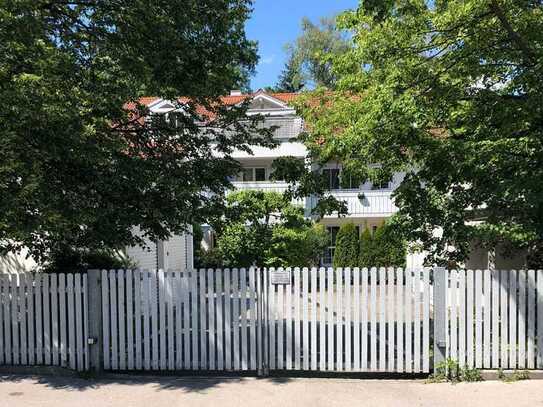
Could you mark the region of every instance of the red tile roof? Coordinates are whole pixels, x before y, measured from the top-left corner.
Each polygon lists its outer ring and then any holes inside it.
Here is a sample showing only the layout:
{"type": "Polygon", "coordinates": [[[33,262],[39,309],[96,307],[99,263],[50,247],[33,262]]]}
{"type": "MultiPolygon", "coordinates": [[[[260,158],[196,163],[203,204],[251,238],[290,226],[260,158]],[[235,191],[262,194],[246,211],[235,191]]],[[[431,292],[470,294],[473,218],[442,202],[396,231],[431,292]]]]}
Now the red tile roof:
{"type": "MultiPolygon", "coordinates": [[[[221,97],[222,102],[227,105],[234,105],[240,103],[245,100],[253,97],[259,94],[265,94],[288,104],[294,100],[300,94],[294,93],[276,93],[259,90],[259,91],[250,94],[230,95],[221,97]]],[[[149,106],[160,98],[154,96],[150,96],[148,97],[142,97],[139,99],[139,103],[145,106],[149,106]]],[[[125,105],[126,110],[135,110],[136,105],[133,101],[125,105]]],[[[200,106],[196,110],[202,114],[206,114],[210,115],[210,112],[207,112],[206,109],[200,106]]],[[[178,102],[187,102],[188,98],[184,97],[180,97],[178,102]]]]}
{"type": "Polygon", "coordinates": [[[235,104],[239,103],[248,98],[254,97],[256,94],[262,93],[272,97],[281,101],[285,103],[288,103],[294,100],[300,94],[294,93],[271,93],[261,91],[250,94],[236,95],[224,96],[220,99],[226,104],[235,104]]]}
{"type": "MultiPolygon", "coordinates": [[[[221,97],[221,100],[224,104],[231,105],[237,104],[247,99],[255,96],[260,93],[263,93],[281,101],[288,104],[294,100],[300,94],[294,93],[276,93],[259,91],[254,93],[249,94],[235,95],[230,95],[221,97]]],[[[157,100],[158,100],[158,97],[143,97],[138,101],[143,105],[148,106],[157,100]]],[[[180,101],[186,101],[187,99],[181,96],[180,101]]]]}

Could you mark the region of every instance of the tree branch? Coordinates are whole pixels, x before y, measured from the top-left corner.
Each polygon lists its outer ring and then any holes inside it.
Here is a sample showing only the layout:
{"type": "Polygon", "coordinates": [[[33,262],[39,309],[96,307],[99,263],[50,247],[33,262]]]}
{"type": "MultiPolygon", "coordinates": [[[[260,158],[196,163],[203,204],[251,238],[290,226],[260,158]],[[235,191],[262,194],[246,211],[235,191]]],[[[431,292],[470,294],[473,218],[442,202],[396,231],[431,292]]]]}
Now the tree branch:
{"type": "Polygon", "coordinates": [[[502,26],[507,32],[512,42],[516,43],[525,56],[529,59],[534,66],[537,62],[537,58],[536,55],[519,33],[514,30],[503,10],[496,0],[491,0],[489,4],[490,8],[494,14],[500,22],[502,26]]]}

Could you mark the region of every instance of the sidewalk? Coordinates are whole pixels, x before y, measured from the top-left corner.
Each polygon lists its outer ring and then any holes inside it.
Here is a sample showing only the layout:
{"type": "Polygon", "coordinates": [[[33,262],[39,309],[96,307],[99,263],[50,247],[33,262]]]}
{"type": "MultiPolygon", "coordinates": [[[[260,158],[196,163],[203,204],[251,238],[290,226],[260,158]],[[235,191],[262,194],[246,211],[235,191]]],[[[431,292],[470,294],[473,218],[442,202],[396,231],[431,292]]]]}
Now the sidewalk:
{"type": "Polygon", "coordinates": [[[276,378],[263,379],[245,378],[138,378],[115,380],[90,380],[54,377],[14,376],[1,376],[0,381],[0,407],[46,407],[50,406],[61,407],[152,407],[201,406],[220,407],[281,406],[310,407],[358,406],[395,407],[409,406],[514,407],[543,406],[543,381],[536,380],[505,383],[494,381],[476,383],[446,384],[427,384],[418,380],[383,380],[276,378]]]}

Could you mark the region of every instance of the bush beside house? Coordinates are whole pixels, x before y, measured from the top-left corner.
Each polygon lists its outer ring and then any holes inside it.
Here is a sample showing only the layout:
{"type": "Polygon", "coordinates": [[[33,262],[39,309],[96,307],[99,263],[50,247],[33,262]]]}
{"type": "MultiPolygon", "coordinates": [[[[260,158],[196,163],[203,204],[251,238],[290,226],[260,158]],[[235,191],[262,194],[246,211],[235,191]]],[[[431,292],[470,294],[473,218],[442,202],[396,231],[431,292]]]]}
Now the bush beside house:
{"type": "Polygon", "coordinates": [[[235,191],[226,198],[226,208],[224,216],[210,221],[216,234],[216,247],[210,250],[200,252],[201,263],[210,262],[216,267],[247,267],[253,265],[272,267],[318,266],[320,258],[329,241],[328,233],[323,226],[305,218],[303,208],[292,204],[289,199],[277,192],[251,191],[235,191]]]}
{"type": "Polygon", "coordinates": [[[362,233],[360,237],[359,248],[359,254],[358,265],[361,267],[369,267],[373,266],[374,256],[375,249],[373,248],[374,242],[370,229],[365,229],[362,233]]]}
{"type": "Polygon", "coordinates": [[[360,267],[405,267],[407,251],[407,247],[406,243],[402,237],[397,235],[393,227],[386,223],[378,228],[373,234],[367,229],[360,235],[359,254],[359,259],[358,263],[360,267]]]}
{"type": "Polygon", "coordinates": [[[354,267],[358,266],[359,242],[357,227],[352,223],[346,223],[339,228],[336,239],[336,248],[334,253],[333,264],[334,267],[354,267]]]}

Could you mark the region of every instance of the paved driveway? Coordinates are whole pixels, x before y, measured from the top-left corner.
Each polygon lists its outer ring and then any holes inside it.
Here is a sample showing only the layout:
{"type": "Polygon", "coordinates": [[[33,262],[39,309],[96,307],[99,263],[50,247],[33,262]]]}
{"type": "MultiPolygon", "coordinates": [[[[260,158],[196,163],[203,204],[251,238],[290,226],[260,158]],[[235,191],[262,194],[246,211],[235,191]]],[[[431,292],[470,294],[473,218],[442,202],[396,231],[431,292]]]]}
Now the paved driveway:
{"type": "Polygon", "coordinates": [[[364,406],[419,406],[506,407],[543,406],[543,381],[533,380],[507,384],[496,381],[456,384],[426,384],[422,381],[410,380],[309,379],[303,378],[258,379],[250,378],[225,379],[205,378],[146,378],[111,380],[89,380],[53,377],[3,376],[0,380],[0,406],[13,407],[51,406],[60,407],[100,407],[104,406],[125,407],[143,407],[208,406],[212,407],[287,406],[303,407],[364,406]]]}

